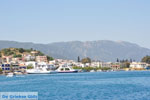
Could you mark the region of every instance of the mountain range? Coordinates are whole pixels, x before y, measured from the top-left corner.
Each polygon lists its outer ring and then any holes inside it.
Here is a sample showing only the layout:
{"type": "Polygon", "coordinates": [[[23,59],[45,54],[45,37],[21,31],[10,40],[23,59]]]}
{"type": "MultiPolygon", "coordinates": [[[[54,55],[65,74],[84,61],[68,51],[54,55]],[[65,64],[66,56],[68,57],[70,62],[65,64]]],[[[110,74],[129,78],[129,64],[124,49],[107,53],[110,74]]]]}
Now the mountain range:
{"type": "Polygon", "coordinates": [[[83,42],[79,41],[61,42],[52,43],[46,44],[39,44],[28,42],[23,42],[9,41],[5,41],[1,40],[0,43],[0,49],[13,47],[16,48],[21,48],[28,49],[32,48],[36,50],[39,50],[46,54],[55,58],[68,59],[77,60],[78,55],[80,58],[81,59],[85,57],[89,57],[93,60],[108,61],[116,61],[117,58],[122,59],[132,59],[138,61],[140,61],[142,58],[143,57],[147,55],[150,55],[150,49],[146,48],[144,48],[136,44],[123,41],[113,41],[107,40],[89,41],[83,42]]]}

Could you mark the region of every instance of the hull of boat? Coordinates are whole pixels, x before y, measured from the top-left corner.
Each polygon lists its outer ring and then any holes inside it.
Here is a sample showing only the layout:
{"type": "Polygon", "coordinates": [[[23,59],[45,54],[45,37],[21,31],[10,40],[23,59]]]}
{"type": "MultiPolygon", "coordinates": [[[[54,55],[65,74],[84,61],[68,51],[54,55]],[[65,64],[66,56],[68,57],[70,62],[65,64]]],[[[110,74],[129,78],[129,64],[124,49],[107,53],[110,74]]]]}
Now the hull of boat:
{"type": "Polygon", "coordinates": [[[54,74],[58,72],[55,71],[27,71],[28,74],[54,74]]]}
{"type": "Polygon", "coordinates": [[[39,72],[35,73],[37,72],[28,72],[28,74],[50,74],[50,72],[43,72],[37,73],[39,72]]]}
{"type": "Polygon", "coordinates": [[[30,74],[50,74],[50,71],[46,71],[34,70],[27,70],[27,73],[30,74]]]}
{"type": "Polygon", "coordinates": [[[12,73],[7,73],[9,74],[5,77],[13,77],[15,75],[12,73]]]}
{"type": "Polygon", "coordinates": [[[50,74],[55,74],[59,72],[56,71],[50,71],[50,74]]]}
{"type": "Polygon", "coordinates": [[[79,71],[60,71],[57,73],[77,73],[79,71]]]}

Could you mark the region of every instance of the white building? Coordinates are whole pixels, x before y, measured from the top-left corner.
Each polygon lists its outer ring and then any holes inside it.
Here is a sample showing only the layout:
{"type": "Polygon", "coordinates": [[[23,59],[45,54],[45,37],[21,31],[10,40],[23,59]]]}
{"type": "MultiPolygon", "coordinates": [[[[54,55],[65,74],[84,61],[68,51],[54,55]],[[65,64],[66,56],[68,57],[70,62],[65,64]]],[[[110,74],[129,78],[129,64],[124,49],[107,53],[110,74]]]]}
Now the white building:
{"type": "Polygon", "coordinates": [[[112,64],[112,62],[100,62],[100,67],[109,67],[110,68],[112,64]]]}
{"type": "Polygon", "coordinates": [[[130,64],[130,68],[145,68],[149,65],[147,63],[139,62],[133,62],[130,64]]]}
{"type": "Polygon", "coordinates": [[[101,66],[101,62],[92,62],[90,66],[93,67],[100,67],[101,66]]]}
{"type": "Polygon", "coordinates": [[[24,57],[24,60],[28,61],[32,61],[35,60],[35,56],[28,55],[24,57]]]}

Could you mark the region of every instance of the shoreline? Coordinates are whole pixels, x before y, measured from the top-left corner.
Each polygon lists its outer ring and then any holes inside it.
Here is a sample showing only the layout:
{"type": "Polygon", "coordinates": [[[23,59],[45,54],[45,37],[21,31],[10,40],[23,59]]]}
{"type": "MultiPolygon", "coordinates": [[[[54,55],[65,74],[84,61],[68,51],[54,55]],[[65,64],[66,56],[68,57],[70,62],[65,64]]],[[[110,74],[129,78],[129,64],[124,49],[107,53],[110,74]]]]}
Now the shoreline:
{"type": "MultiPolygon", "coordinates": [[[[76,72],[79,73],[90,73],[103,72],[107,72],[105,73],[112,72],[131,72],[138,71],[138,72],[142,71],[140,72],[145,71],[150,71],[150,70],[128,70],[130,71],[122,70],[118,71],[120,70],[115,70],[113,71],[94,71],[90,72],[92,71],[86,72],[82,71],[84,72],[76,72]]],[[[26,75],[32,75],[27,73],[26,74],[14,74],[13,72],[14,76],[18,76],[19,75],[19,76],[26,75]]],[[[0,74],[0,76],[7,76],[7,74],[0,74]]],[[[62,74],[60,73],[54,73],[57,74],[62,74]]],[[[40,74],[35,74],[38,75],[42,75],[40,74]]],[[[50,72],[49,75],[51,75],[50,72]]],[[[65,74],[67,74],[66,72],[65,74]]],[[[48,74],[47,73],[47,75],[48,75],[48,74]]]]}

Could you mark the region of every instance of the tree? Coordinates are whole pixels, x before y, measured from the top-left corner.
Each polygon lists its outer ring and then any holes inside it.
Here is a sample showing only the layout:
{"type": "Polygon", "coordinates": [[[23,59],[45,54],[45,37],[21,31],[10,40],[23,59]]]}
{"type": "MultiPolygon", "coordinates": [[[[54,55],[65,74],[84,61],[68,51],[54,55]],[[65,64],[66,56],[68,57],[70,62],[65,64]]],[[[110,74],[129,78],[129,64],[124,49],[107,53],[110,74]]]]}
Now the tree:
{"type": "Polygon", "coordinates": [[[31,51],[33,51],[33,48],[30,48],[31,51]]]}
{"type": "Polygon", "coordinates": [[[87,58],[84,58],[80,61],[84,64],[89,63],[91,63],[91,60],[88,56],[87,58]]]}
{"type": "Polygon", "coordinates": [[[26,51],[22,48],[19,48],[19,52],[22,53],[26,51]]]}
{"type": "Polygon", "coordinates": [[[129,62],[125,62],[125,68],[129,68],[130,67],[130,63],[129,62]]]}
{"type": "Polygon", "coordinates": [[[150,64],[150,56],[146,56],[142,58],[142,62],[144,62],[150,64]]]}
{"type": "Polygon", "coordinates": [[[125,61],[125,62],[129,62],[127,58],[125,61]]]}
{"type": "Polygon", "coordinates": [[[117,57],[117,62],[119,62],[119,59],[117,57]]]}
{"type": "Polygon", "coordinates": [[[80,62],[80,58],[79,55],[77,61],[80,62]]]}
{"type": "Polygon", "coordinates": [[[27,67],[27,69],[33,69],[33,64],[29,64],[27,67]]]}
{"type": "Polygon", "coordinates": [[[38,52],[37,56],[44,56],[44,53],[43,53],[39,51],[38,52]]]}
{"type": "Polygon", "coordinates": [[[131,64],[133,61],[131,58],[130,60],[131,64]]]}
{"type": "Polygon", "coordinates": [[[21,58],[23,56],[19,54],[17,56],[15,53],[13,57],[16,58],[21,58]]]}
{"type": "Polygon", "coordinates": [[[3,71],[0,67],[0,73],[1,75],[3,71]]]}
{"type": "Polygon", "coordinates": [[[54,58],[49,56],[47,56],[47,60],[50,61],[54,60],[54,58]]]}

